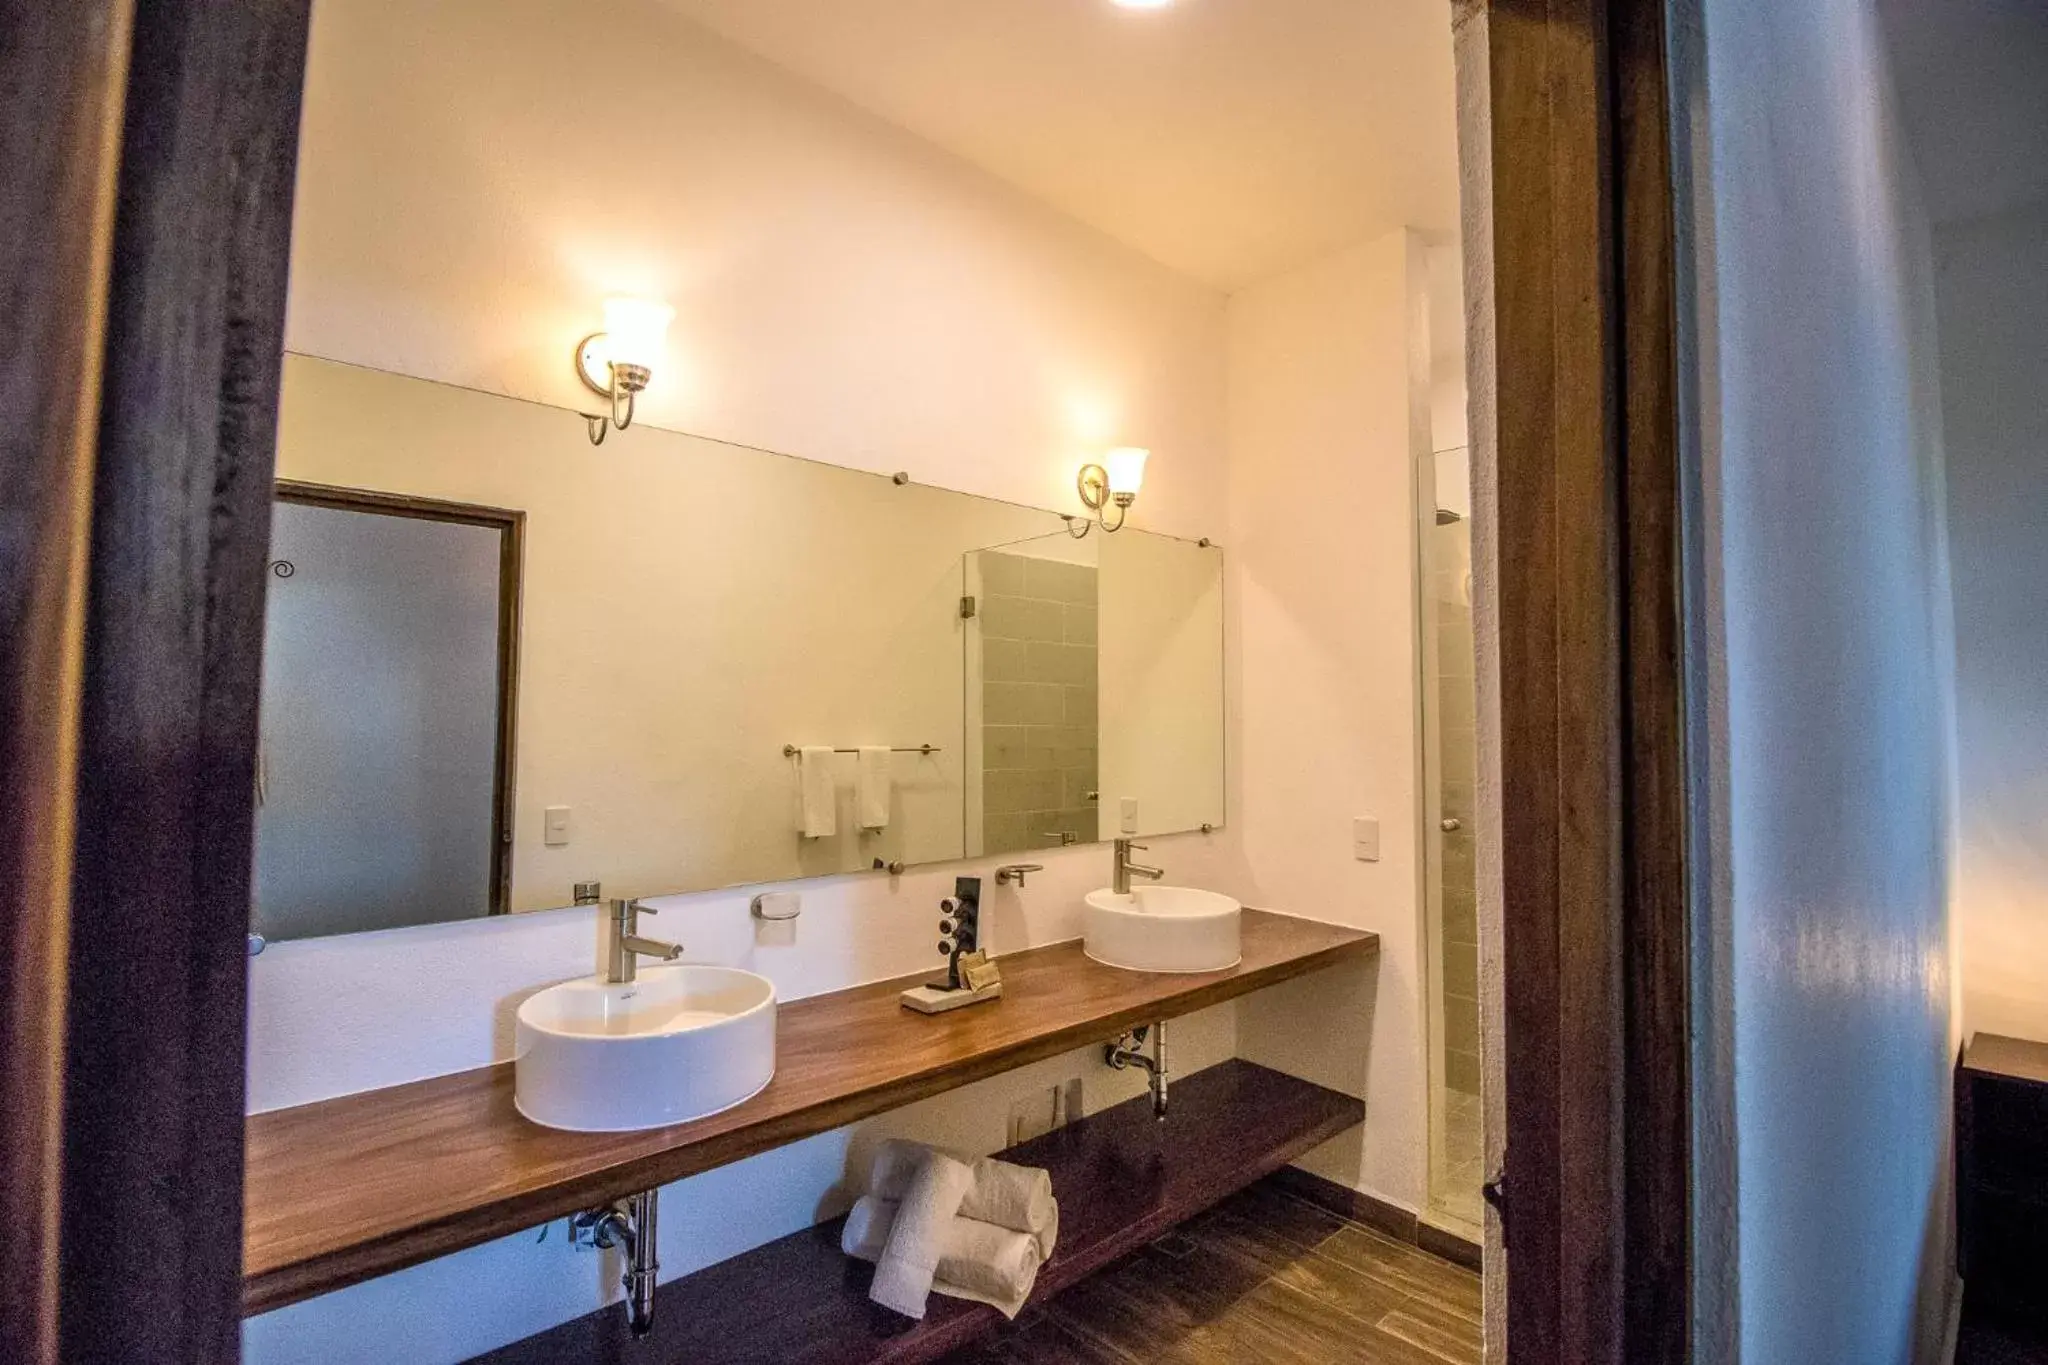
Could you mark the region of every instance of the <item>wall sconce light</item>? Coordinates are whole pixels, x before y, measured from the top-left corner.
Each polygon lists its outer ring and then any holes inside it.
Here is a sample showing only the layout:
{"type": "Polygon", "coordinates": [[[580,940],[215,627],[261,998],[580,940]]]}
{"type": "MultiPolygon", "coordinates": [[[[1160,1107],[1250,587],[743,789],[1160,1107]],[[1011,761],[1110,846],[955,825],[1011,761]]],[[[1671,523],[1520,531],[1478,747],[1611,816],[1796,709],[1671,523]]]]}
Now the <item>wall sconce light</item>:
{"type": "Polygon", "coordinates": [[[604,300],[604,330],[586,337],[576,349],[576,370],[587,387],[609,399],[609,413],[584,413],[592,445],[601,445],[611,426],[623,431],[632,424],[636,394],[647,387],[655,364],[664,354],[666,335],[676,310],[666,304],[627,297],[615,297],[604,300]]]}
{"type": "MultiPolygon", "coordinates": [[[[1121,529],[1142,485],[1149,450],[1136,447],[1123,447],[1108,451],[1102,464],[1084,464],[1077,477],[1077,488],[1081,502],[1094,515],[1094,522],[1110,534],[1121,529]],[[1114,524],[1108,519],[1107,510],[1112,503],[1117,510],[1114,524]]],[[[1087,518],[1068,517],[1068,532],[1078,539],[1086,536],[1092,525],[1087,518]]]]}

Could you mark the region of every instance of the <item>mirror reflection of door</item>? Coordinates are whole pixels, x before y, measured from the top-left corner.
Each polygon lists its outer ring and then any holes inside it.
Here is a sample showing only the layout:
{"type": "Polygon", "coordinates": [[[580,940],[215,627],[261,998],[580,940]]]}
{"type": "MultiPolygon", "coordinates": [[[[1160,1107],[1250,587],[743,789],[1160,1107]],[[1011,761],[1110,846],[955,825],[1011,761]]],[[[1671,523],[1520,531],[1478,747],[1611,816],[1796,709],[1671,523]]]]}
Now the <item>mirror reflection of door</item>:
{"type": "Polygon", "coordinates": [[[357,491],[281,482],[274,509],[263,675],[252,930],[272,941],[504,913],[509,894],[511,735],[523,513],[357,491]]]}

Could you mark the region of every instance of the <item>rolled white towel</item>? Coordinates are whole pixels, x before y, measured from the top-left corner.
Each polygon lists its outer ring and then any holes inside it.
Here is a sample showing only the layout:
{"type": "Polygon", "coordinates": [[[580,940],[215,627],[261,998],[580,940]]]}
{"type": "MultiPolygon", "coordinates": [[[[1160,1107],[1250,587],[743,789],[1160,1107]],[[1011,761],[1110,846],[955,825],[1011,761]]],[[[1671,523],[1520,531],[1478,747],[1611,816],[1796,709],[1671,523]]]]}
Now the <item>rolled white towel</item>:
{"type": "MultiPolygon", "coordinates": [[[[1057,1205],[1048,1173],[1042,1169],[1023,1167],[989,1158],[954,1157],[972,1167],[973,1183],[958,1212],[962,1217],[1033,1235],[1039,1241],[1042,1260],[1051,1256],[1057,1231],[1057,1205]]],[[[876,1150],[867,1192],[884,1200],[901,1200],[932,1149],[909,1140],[891,1139],[883,1141],[876,1150]]]]}
{"type": "Polygon", "coordinates": [[[923,1319],[945,1236],[973,1180],[972,1167],[936,1151],[930,1154],[907,1187],[885,1247],[878,1259],[869,1298],[912,1319],[923,1319]]]}
{"type": "MultiPolygon", "coordinates": [[[[1035,1236],[956,1215],[942,1232],[932,1291],[992,1306],[1013,1320],[1028,1300],[1044,1258],[1035,1236]]],[[[847,1255],[870,1262],[878,1261],[887,1244],[897,1216],[898,1204],[864,1195],[849,1214],[842,1235],[842,1249],[847,1255]]]]}

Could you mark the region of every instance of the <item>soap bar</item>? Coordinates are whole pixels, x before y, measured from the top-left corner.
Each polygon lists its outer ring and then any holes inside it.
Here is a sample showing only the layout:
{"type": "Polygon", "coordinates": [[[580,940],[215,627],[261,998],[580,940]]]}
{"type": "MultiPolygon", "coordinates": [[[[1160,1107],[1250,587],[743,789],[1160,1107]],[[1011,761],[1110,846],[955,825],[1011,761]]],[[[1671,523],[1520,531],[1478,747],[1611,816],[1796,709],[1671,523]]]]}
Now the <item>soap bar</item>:
{"type": "Polygon", "coordinates": [[[959,960],[959,966],[962,982],[968,989],[978,991],[1000,982],[1000,973],[996,963],[989,959],[985,951],[977,950],[973,953],[963,954],[959,960]]]}

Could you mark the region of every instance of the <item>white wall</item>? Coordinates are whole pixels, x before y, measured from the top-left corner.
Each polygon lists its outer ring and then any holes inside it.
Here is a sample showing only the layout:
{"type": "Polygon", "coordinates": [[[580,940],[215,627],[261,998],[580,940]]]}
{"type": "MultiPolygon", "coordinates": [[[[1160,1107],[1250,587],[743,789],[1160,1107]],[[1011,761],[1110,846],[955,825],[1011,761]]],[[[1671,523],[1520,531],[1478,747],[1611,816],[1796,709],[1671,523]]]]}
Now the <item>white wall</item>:
{"type": "MultiPolygon", "coordinates": [[[[287,339],[294,350],[562,405],[589,404],[568,374],[568,354],[613,289],[662,295],[679,308],[670,359],[642,411],[652,423],[1043,506],[1070,507],[1074,467],[1105,445],[1132,442],[1155,450],[1136,522],[1192,538],[1223,527],[1223,300],[1026,201],[981,175],[676,19],[652,0],[592,3],[352,0],[315,9],[287,339]]],[[[507,1058],[512,1012],[527,993],[597,965],[597,919],[588,909],[278,945],[251,964],[250,1105],[259,1111],[507,1058]]],[[[455,1361],[616,1299],[616,1272],[566,1248],[558,1230],[544,1245],[527,1233],[249,1320],[245,1354],[253,1362],[455,1361]]],[[[660,925],[697,959],[753,963],[787,1000],[929,966],[933,911],[961,866],[803,883],[805,913],[794,929],[758,939],[741,893],[676,897],[660,925]]],[[[664,1202],[662,1272],[669,1278],[805,1225],[830,1210],[852,1139],[842,1131],[673,1186],[664,1202]]],[[[891,1115],[873,1125],[985,1150],[1001,1146],[1008,1097],[1084,1075],[1090,1109],[1135,1090],[1086,1050],[891,1115]]],[[[1076,936],[1078,898],[1106,878],[1106,849],[1034,853],[1049,869],[1023,892],[987,886],[985,928],[999,952],[1076,936]]],[[[1238,889],[1229,833],[1157,840],[1154,855],[1180,881],[1238,889]]],[[[1233,1053],[1236,1010],[1224,1006],[1176,1032],[1176,1065],[1190,1070],[1233,1053]]]]}
{"type": "Polygon", "coordinates": [[[1193,537],[1221,533],[1221,297],[1066,219],[988,176],[694,25],[656,0],[338,0],[315,7],[298,184],[286,345],[293,350],[566,406],[594,406],[569,365],[576,342],[599,324],[601,298],[616,291],[664,298],[678,309],[668,357],[640,409],[651,424],[1048,507],[1072,507],[1074,470],[1108,445],[1143,444],[1158,453],[1136,523],[1193,537]]]}
{"type": "Polygon", "coordinates": [[[2048,1041],[2048,729],[2048,477],[2043,477],[2048,438],[2048,200],[1976,220],[1940,225],[1935,235],[1942,360],[1941,372],[1956,620],[1960,846],[1956,895],[1964,1028],[2048,1041]]]}
{"type": "Polygon", "coordinates": [[[1929,248],[1923,211],[1891,103],[1887,65],[1868,0],[1768,6],[1707,0],[1679,27],[1683,260],[1692,273],[1685,401],[1694,489],[1692,607],[1699,621],[1692,690],[1706,710],[1695,770],[1706,800],[1701,1062],[1704,1104],[1696,1211],[1704,1223],[1699,1359],[1884,1365],[1937,1358],[1950,1293],[1948,1139],[1953,1032],[1949,919],[1951,658],[1929,248]]]}
{"type": "Polygon", "coordinates": [[[1417,235],[1397,232],[1232,297],[1230,312],[1229,417],[1232,607],[1236,660],[1231,689],[1232,822],[1241,850],[1245,899],[1375,931],[1382,937],[1377,969],[1363,980],[1335,976],[1276,992],[1240,1010],[1244,1056],[1365,1095],[1369,1122],[1307,1162],[1316,1172],[1415,1210],[1426,1198],[1426,1087],[1418,775],[1415,469],[1429,447],[1426,249],[1417,235]],[[1365,863],[1353,857],[1352,818],[1380,821],[1381,859],[1365,863]]]}

